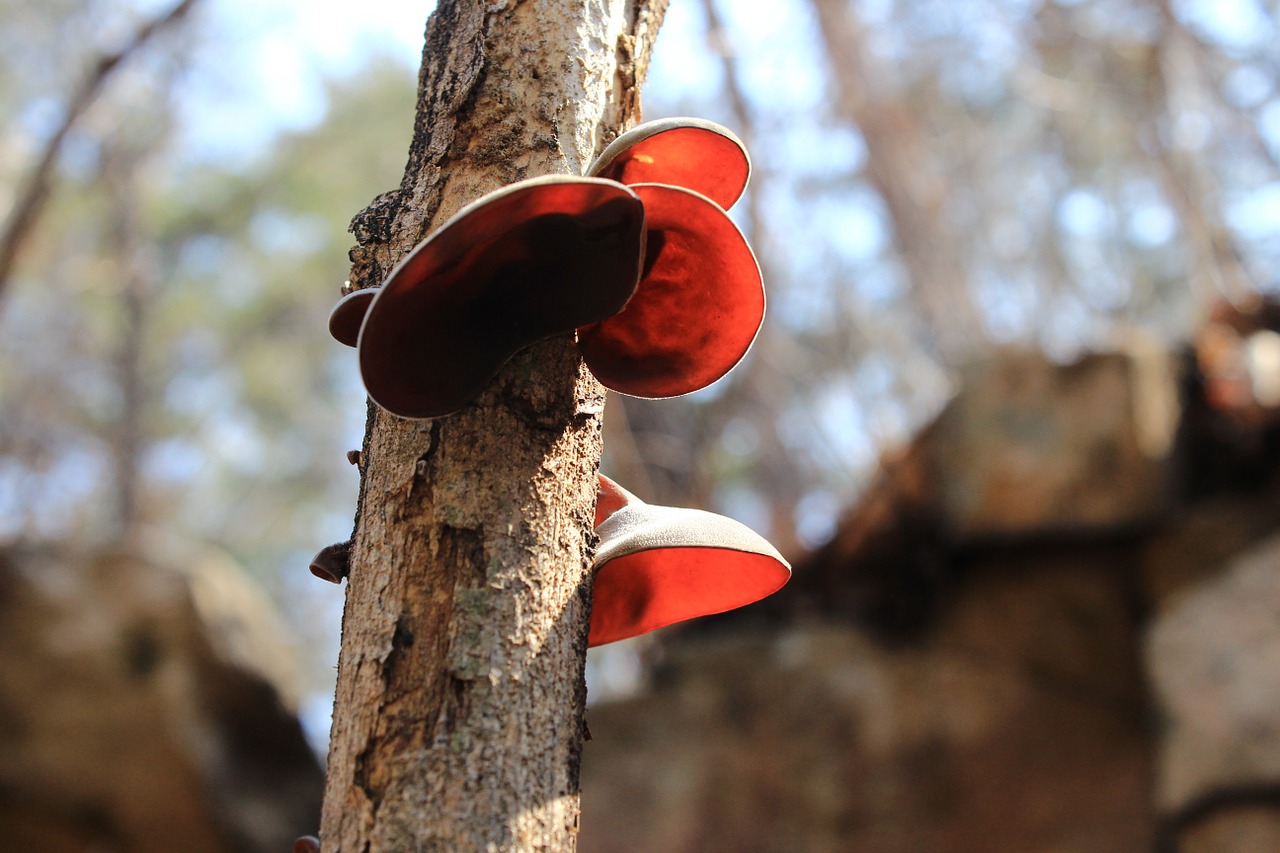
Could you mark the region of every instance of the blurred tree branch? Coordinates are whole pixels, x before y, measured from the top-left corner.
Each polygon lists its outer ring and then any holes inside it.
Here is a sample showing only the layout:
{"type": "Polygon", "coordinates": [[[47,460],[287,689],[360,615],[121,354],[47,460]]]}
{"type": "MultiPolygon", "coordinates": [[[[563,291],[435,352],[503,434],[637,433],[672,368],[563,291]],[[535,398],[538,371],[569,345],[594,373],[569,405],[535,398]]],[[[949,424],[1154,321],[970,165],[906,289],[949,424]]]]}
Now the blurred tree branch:
{"type": "Polygon", "coordinates": [[[120,409],[111,433],[111,453],[115,480],[113,538],[128,545],[140,520],[141,462],[148,425],[144,416],[148,388],[144,362],[144,343],[152,309],[151,299],[158,276],[140,226],[137,172],[143,155],[139,151],[110,150],[103,159],[100,178],[105,185],[113,215],[107,248],[113,258],[118,284],[123,327],[120,332],[114,360],[115,376],[120,395],[120,409]]]}
{"type": "Polygon", "coordinates": [[[811,0],[833,76],[836,113],[858,127],[867,147],[866,175],[884,202],[892,227],[894,242],[909,273],[911,300],[930,338],[929,350],[951,364],[966,355],[981,338],[981,326],[967,288],[968,258],[962,250],[963,242],[946,223],[944,208],[950,188],[947,177],[937,171],[929,140],[920,125],[924,112],[901,98],[888,98],[872,90],[867,82],[887,76],[874,65],[865,45],[863,27],[847,0],[811,0]]]}
{"type": "Polygon", "coordinates": [[[57,164],[64,139],[82,115],[97,99],[115,70],[160,31],[184,18],[198,0],[181,0],[176,5],[141,25],[121,48],[101,57],[95,62],[70,99],[61,123],[46,142],[36,165],[19,193],[0,233],[0,301],[4,295],[15,265],[26,239],[36,224],[51,187],[53,171],[57,164]]]}
{"type": "MultiPolygon", "coordinates": [[[[1239,250],[1222,216],[1222,204],[1219,188],[1203,158],[1178,145],[1176,138],[1158,146],[1156,159],[1172,200],[1177,205],[1187,230],[1191,249],[1193,282],[1204,308],[1222,297],[1237,305],[1258,288],[1244,267],[1239,250]]],[[[1195,41],[1179,22],[1168,0],[1156,0],[1162,29],[1152,61],[1155,66],[1152,73],[1159,85],[1159,95],[1164,97],[1163,113],[1175,129],[1185,113],[1200,112],[1207,97],[1204,88],[1200,51],[1195,41]]]]}

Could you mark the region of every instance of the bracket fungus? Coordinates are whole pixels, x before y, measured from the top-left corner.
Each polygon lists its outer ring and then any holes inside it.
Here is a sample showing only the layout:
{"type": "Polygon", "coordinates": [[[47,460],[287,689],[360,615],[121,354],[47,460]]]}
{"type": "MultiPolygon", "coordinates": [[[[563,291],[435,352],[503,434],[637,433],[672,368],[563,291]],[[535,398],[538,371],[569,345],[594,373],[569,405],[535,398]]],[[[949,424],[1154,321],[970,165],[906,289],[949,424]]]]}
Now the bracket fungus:
{"type": "Polygon", "coordinates": [[[790,579],[790,566],[771,544],[741,523],[707,511],[649,505],[600,474],[595,531],[600,539],[593,567],[593,599],[588,642],[591,647],[633,637],[681,621],[734,609],[757,601],[779,590],[790,579]]]}
{"type": "Polygon", "coordinates": [[[447,415],[472,400],[515,352],[535,342],[617,314],[636,290],[644,251],[644,209],[636,193],[617,182],[594,178],[548,176],[522,181],[491,193],[467,206],[414,249],[393,270],[366,307],[357,342],[360,371],[370,397],[388,411],[409,419],[447,415]]]}
{"type": "Polygon", "coordinates": [[[644,270],[634,297],[620,313],[578,329],[579,346],[587,366],[606,388],[628,395],[647,398],[675,397],[702,389],[727,374],[746,354],[761,327],[765,310],[765,295],[760,270],[749,244],[721,207],[693,190],[662,184],[636,184],[631,187],[643,202],[646,216],[647,242],[644,270]]]}
{"type": "Polygon", "coordinates": [[[751,163],[739,138],[718,124],[701,119],[677,118],[645,123],[621,135],[588,167],[588,177],[550,176],[518,182],[471,203],[421,243],[395,267],[381,286],[348,292],[331,311],[328,330],[336,340],[356,348],[368,395],[389,412],[412,419],[449,415],[473,399],[515,352],[543,338],[574,330],[586,365],[607,389],[652,399],[679,396],[704,388],[727,374],[745,356],[763,322],[766,301],[759,267],[747,241],[725,212],[744,193],[751,163]]]}
{"type": "Polygon", "coordinates": [[[645,204],[647,237],[645,268],[635,296],[620,314],[578,329],[579,344],[588,368],[610,390],[642,398],[674,397],[700,390],[726,375],[746,355],[764,319],[765,297],[759,266],[745,238],[725,213],[743,194],[751,173],[750,158],[738,137],[718,123],[683,116],[645,123],[617,137],[588,168],[587,174],[615,179],[633,188],[645,204]]]}
{"type": "Polygon", "coordinates": [[[624,184],[659,183],[687,188],[707,197],[726,211],[741,197],[748,182],[751,169],[749,157],[741,140],[725,127],[704,119],[678,117],[644,123],[622,134],[610,144],[588,168],[586,174],[615,180],[624,184]]]}
{"type": "MultiPolygon", "coordinates": [[[[737,521],[707,511],[649,505],[600,473],[594,527],[599,540],[593,563],[593,600],[587,645],[597,646],[633,637],[682,621],[735,609],[759,600],[779,590],[791,577],[790,565],[768,541],[737,521]]],[[[338,584],[349,575],[350,541],[326,546],[313,557],[309,571],[318,578],[338,584]]]]}

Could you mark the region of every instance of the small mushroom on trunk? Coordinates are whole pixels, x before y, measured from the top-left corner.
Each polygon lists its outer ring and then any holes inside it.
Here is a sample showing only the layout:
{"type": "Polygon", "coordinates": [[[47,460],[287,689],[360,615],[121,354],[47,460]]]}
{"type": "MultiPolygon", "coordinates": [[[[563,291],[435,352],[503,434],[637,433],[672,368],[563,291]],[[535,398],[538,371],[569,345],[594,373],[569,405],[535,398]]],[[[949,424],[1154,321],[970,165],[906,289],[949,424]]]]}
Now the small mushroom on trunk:
{"type": "Polygon", "coordinates": [[[313,557],[309,567],[312,574],[317,577],[332,583],[338,584],[349,575],[349,558],[351,541],[347,541],[330,545],[322,549],[313,557]]]}
{"type": "Polygon", "coordinates": [[[636,636],[681,621],[734,609],[757,601],[780,589],[790,579],[790,566],[771,544],[739,522],[707,511],[649,505],[601,474],[597,499],[596,532],[600,539],[593,567],[593,598],[588,644],[596,646],[636,636]]]}
{"type": "Polygon", "coordinates": [[[436,417],[456,411],[474,398],[515,352],[537,341],[610,317],[620,311],[636,290],[644,251],[644,208],[636,194],[617,182],[594,178],[550,176],[520,182],[490,194],[469,205],[412,251],[390,274],[368,307],[357,340],[361,373],[370,398],[390,412],[408,418],[436,417]]]}

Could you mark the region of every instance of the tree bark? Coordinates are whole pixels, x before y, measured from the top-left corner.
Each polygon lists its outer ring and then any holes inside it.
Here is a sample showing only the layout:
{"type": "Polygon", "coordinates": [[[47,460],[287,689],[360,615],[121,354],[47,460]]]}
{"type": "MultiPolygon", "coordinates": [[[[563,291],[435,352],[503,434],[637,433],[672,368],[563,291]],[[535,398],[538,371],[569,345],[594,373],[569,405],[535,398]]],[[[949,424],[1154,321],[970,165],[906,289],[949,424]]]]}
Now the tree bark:
{"type": "MultiPolygon", "coordinates": [[[[361,490],[352,549],[321,837],[325,853],[491,850],[573,850],[576,846],[593,517],[604,391],[584,367],[570,335],[519,352],[474,404],[447,418],[408,422],[371,406],[361,461],[361,490]]],[[[418,240],[467,202],[516,180],[548,173],[579,173],[609,140],[639,117],[638,91],[667,0],[440,0],[427,26],[414,136],[402,186],[380,197],[353,220],[352,285],[375,285],[418,240]]]]}

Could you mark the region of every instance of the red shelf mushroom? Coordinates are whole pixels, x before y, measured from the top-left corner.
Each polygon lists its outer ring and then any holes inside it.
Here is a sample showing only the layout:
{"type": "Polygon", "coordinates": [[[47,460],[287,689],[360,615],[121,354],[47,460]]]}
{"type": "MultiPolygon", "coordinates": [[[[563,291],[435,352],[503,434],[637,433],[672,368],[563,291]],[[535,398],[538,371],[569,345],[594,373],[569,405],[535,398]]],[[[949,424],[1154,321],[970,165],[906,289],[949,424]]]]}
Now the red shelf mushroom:
{"type": "Polygon", "coordinates": [[[586,174],[615,180],[628,185],[640,183],[659,183],[686,188],[704,195],[727,211],[745,191],[751,171],[750,160],[743,144],[732,132],[717,123],[702,119],[678,117],[644,123],[621,135],[588,167],[586,174]]]}
{"type": "Polygon", "coordinates": [[[594,646],[629,638],[681,621],[734,609],[757,601],[780,589],[790,579],[790,566],[771,544],[739,522],[707,511],[649,505],[600,474],[596,532],[600,539],[594,563],[593,598],[588,644],[594,646]]]}
{"type": "Polygon", "coordinates": [[[608,389],[648,399],[674,397],[704,388],[728,373],[748,351],[762,323],[766,302],[759,268],[748,244],[724,211],[740,197],[750,176],[750,161],[739,139],[717,123],[680,117],[647,123],[619,136],[588,169],[592,177],[553,176],[521,182],[488,195],[463,210],[405,257],[380,287],[355,291],[338,302],[328,322],[335,339],[358,348],[361,371],[371,399],[403,417],[435,417],[453,412],[474,398],[514,352],[540,339],[575,328],[586,365],[608,389]]]}
{"type": "Polygon", "coordinates": [[[647,230],[644,271],[634,297],[620,313],[578,329],[579,345],[590,371],[608,388],[628,395],[649,398],[675,397],[704,388],[728,373],[744,357],[760,329],[765,311],[765,295],[759,266],[743,235],[718,205],[692,190],[660,184],[638,184],[631,186],[644,204],[647,230]]]}
{"type": "Polygon", "coordinates": [[[644,249],[644,208],[635,193],[617,182],[595,178],[551,176],[523,181],[493,192],[465,208],[417,247],[392,271],[373,299],[361,324],[357,345],[361,372],[369,396],[385,409],[403,417],[424,418],[449,414],[472,400],[515,352],[534,342],[617,314],[636,290],[644,249]]]}

